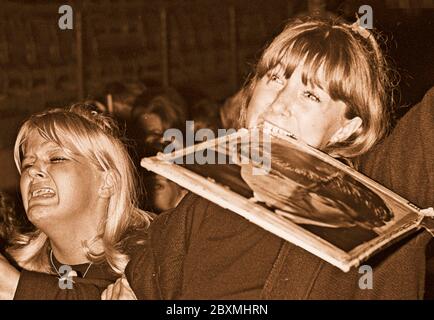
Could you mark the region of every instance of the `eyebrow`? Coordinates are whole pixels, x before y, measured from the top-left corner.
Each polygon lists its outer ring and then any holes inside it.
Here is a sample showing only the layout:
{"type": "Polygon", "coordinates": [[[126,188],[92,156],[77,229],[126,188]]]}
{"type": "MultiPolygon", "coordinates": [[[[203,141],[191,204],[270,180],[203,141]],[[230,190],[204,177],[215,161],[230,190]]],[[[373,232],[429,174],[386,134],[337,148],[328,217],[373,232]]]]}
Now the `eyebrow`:
{"type": "MultiPolygon", "coordinates": [[[[63,152],[63,148],[62,148],[58,145],[55,143],[51,141],[44,141],[41,146],[42,148],[46,147],[47,144],[51,144],[54,146],[49,146],[48,149],[48,151],[53,151],[62,150],[63,152]]],[[[30,158],[34,158],[35,156],[33,154],[29,155],[30,154],[27,153],[23,154],[22,162],[27,159],[30,158]]]]}
{"type": "Polygon", "coordinates": [[[21,166],[27,161],[31,160],[29,159],[33,159],[36,158],[32,155],[33,156],[23,156],[23,157],[20,162],[21,162],[21,166]]]}

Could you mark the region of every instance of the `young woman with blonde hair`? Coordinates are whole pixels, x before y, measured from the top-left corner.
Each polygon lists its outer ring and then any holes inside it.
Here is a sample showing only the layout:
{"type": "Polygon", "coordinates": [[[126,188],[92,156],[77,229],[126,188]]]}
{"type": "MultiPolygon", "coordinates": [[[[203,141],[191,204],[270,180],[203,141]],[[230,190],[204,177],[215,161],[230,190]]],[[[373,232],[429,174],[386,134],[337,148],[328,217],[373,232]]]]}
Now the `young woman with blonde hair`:
{"type": "MultiPolygon", "coordinates": [[[[355,270],[345,273],[310,253],[266,231],[237,215],[193,194],[187,194],[176,209],[159,216],[150,227],[146,250],[141,255],[133,257],[126,269],[127,278],[132,290],[123,281],[110,286],[104,294],[104,298],[116,298],[163,299],[389,299],[422,298],[424,266],[419,263],[424,255],[424,247],[418,239],[396,245],[367,262],[373,269],[373,290],[364,290],[359,284],[360,274],[355,270]]],[[[241,105],[241,126],[254,127],[266,120],[290,132],[299,139],[338,158],[352,160],[365,153],[384,135],[388,127],[388,110],[392,105],[390,72],[373,34],[356,24],[352,25],[330,20],[309,18],[292,20],[265,50],[250,81],[237,98],[241,105]]]]}
{"type": "Polygon", "coordinates": [[[0,274],[0,282],[3,287],[9,284],[10,292],[3,298],[31,299],[58,298],[74,299],[98,298],[104,288],[122,274],[130,258],[131,251],[143,242],[144,232],[150,223],[150,216],[136,207],[136,189],[133,165],[124,146],[118,136],[116,126],[112,119],[80,105],[76,105],[68,109],[56,109],[34,115],[22,125],[16,140],[14,157],[21,176],[20,185],[23,203],[28,219],[37,228],[33,233],[20,234],[12,241],[16,244],[9,249],[9,253],[22,269],[21,273],[8,267],[8,271],[0,274]],[[68,270],[72,272],[68,275],[73,282],[73,290],[61,290],[58,279],[47,275],[66,276],[63,270],[68,270]],[[62,265],[66,265],[67,269],[62,269],[62,265]]]}

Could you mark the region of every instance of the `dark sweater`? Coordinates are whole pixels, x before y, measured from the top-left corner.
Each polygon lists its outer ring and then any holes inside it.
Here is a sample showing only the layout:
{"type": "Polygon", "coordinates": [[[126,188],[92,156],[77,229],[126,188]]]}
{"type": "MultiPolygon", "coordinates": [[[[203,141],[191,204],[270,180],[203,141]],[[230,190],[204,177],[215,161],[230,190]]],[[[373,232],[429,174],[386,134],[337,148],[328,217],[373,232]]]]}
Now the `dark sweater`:
{"type": "Polygon", "coordinates": [[[427,93],[421,102],[416,105],[400,120],[390,136],[373,150],[362,158],[361,165],[361,170],[374,179],[422,208],[430,207],[434,206],[434,86],[427,93]]]}
{"type": "MultiPolygon", "coordinates": [[[[29,271],[25,270],[21,271],[20,277],[14,300],[96,300],[100,299],[102,293],[110,284],[115,282],[119,275],[114,274],[110,267],[105,263],[97,265],[92,265],[87,273],[85,278],[78,277],[74,277],[73,289],[60,289],[59,284],[59,277],[42,273],[29,271]]],[[[88,263],[81,265],[72,265],[71,268],[82,273],[86,270],[88,263]]]]}
{"type": "MultiPolygon", "coordinates": [[[[106,262],[98,264],[93,264],[89,269],[85,277],[81,277],[86,271],[89,264],[73,265],[70,267],[77,272],[78,276],[73,278],[74,282],[72,289],[61,289],[59,286],[59,277],[43,273],[24,270],[21,271],[19,282],[15,293],[14,300],[100,300],[102,292],[106,289],[108,285],[115,282],[120,276],[116,274],[106,262]]],[[[139,254],[143,249],[146,238],[146,229],[138,229],[129,233],[126,242],[125,252],[130,256],[139,254]]],[[[59,271],[61,263],[56,260],[54,256],[53,262],[59,271]]],[[[57,272],[52,268],[54,273],[57,272]]]]}
{"type": "MultiPolygon", "coordinates": [[[[146,250],[131,260],[126,270],[127,277],[131,286],[139,299],[230,299],[235,298],[266,299],[423,299],[425,276],[425,247],[431,237],[426,231],[419,232],[397,243],[376,255],[365,263],[373,268],[373,289],[359,289],[360,275],[357,268],[345,273],[306,251],[265,232],[241,217],[190,193],[177,208],[160,216],[150,228],[146,250]]],[[[434,90],[431,90],[420,104],[414,107],[400,122],[392,135],[362,160],[362,168],[366,174],[420,206],[433,206],[434,167],[434,141],[433,137],[434,113],[433,102],[434,90]]]]}
{"type": "Polygon", "coordinates": [[[139,299],[339,299],[414,299],[423,297],[424,279],[424,253],[427,237],[424,233],[403,241],[385,250],[366,263],[373,267],[374,290],[361,290],[358,284],[361,276],[356,268],[345,273],[306,251],[270,234],[237,215],[193,194],[188,194],[177,208],[158,217],[149,230],[147,249],[133,258],[127,267],[126,274],[130,284],[139,299]]]}

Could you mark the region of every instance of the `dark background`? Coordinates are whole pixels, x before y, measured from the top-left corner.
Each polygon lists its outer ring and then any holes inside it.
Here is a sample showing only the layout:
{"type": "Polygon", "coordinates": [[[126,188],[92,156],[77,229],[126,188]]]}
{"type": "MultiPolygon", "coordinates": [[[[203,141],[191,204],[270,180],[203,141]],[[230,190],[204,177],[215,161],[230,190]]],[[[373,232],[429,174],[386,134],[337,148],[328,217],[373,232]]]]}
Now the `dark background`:
{"type": "MultiPolygon", "coordinates": [[[[434,0],[387,0],[381,1],[361,0],[123,0],[0,0],[0,190],[16,193],[18,177],[13,161],[12,148],[19,125],[30,114],[49,107],[61,106],[89,98],[100,98],[107,83],[115,81],[143,81],[149,85],[170,85],[180,90],[187,100],[200,93],[221,102],[241,86],[266,43],[279,33],[288,18],[298,15],[317,12],[346,18],[353,22],[359,7],[367,3],[373,7],[374,26],[387,40],[383,46],[401,76],[399,87],[401,94],[397,102],[396,117],[400,117],[422,98],[425,92],[434,85],[434,0]],[[59,30],[59,6],[64,4],[72,5],[74,12],[73,30],[59,30]]],[[[434,284],[434,272],[427,274],[427,289],[434,284]]],[[[431,259],[429,270],[434,270],[434,260],[431,259]]],[[[434,299],[434,293],[430,292],[428,298],[434,299]]]]}
{"type": "Polygon", "coordinates": [[[220,102],[233,93],[241,86],[266,43],[281,31],[287,19],[293,16],[317,11],[328,12],[354,21],[356,12],[361,5],[368,4],[373,7],[374,25],[387,40],[384,46],[401,75],[401,95],[397,117],[402,116],[410,106],[418,102],[429,88],[434,85],[433,41],[434,37],[434,0],[387,0],[383,1],[329,0],[164,0],[49,0],[0,0],[0,167],[2,171],[0,189],[10,189],[16,182],[16,171],[11,160],[11,150],[19,124],[31,113],[50,107],[61,106],[84,99],[100,97],[106,84],[115,81],[143,81],[147,84],[171,85],[180,90],[187,100],[200,93],[220,102]],[[58,26],[58,7],[63,4],[70,4],[74,11],[73,30],[60,30],[58,26]]]}

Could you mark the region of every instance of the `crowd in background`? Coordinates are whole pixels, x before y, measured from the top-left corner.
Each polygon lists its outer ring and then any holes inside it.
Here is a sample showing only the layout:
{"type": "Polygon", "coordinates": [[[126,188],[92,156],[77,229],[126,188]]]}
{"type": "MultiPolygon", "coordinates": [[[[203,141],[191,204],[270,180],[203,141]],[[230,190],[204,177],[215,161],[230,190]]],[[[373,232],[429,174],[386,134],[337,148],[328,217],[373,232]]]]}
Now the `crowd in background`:
{"type": "MultiPolygon", "coordinates": [[[[123,133],[125,143],[134,162],[139,179],[140,191],[140,208],[152,212],[159,213],[175,207],[183,198],[187,191],[175,183],[163,177],[150,172],[140,166],[140,158],[154,156],[159,152],[163,152],[165,147],[173,141],[164,141],[164,132],[168,129],[174,128],[186,132],[185,124],[187,120],[193,120],[195,133],[198,129],[207,128],[217,134],[217,128],[236,128],[239,115],[233,107],[232,97],[222,102],[214,101],[201,93],[183,94],[178,90],[172,87],[165,88],[160,86],[136,82],[127,83],[113,82],[106,86],[105,94],[98,98],[85,100],[85,103],[89,109],[95,112],[111,115],[117,122],[123,133]]],[[[28,222],[21,203],[21,197],[18,193],[14,194],[1,190],[0,197],[0,249],[4,249],[13,235],[14,230],[22,230],[32,229],[32,225],[28,222]]]]}
{"type": "MultiPolygon", "coordinates": [[[[102,96],[87,100],[85,104],[92,112],[101,113],[112,116],[117,122],[123,133],[124,142],[136,167],[139,183],[139,208],[148,211],[158,213],[168,210],[177,206],[188,192],[175,183],[163,177],[147,171],[140,166],[140,159],[156,155],[159,152],[164,152],[166,146],[173,141],[166,141],[163,134],[169,129],[177,129],[185,133],[187,120],[194,120],[194,131],[204,128],[212,129],[217,136],[217,128],[238,128],[240,114],[239,110],[242,92],[228,98],[224,101],[214,101],[200,93],[187,93],[172,87],[163,87],[153,84],[136,82],[132,83],[115,82],[107,85],[102,96]]],[[[0,252],[9,245],[8,240],[15,238],[14,233],[34,229],[27,219],[21,203],[19,194],[9,194],[0,190],[0,252]]]]}
{"type": "Polygon", "coordinates": [[[141,208],[147,210],[158,213],[174,207],[182,198],[185,192],[181,187],[163,177],[151,173],[140,167],[140,158],[154,156],[159,152],[163,152],[165,148],[171,141],[165,141],[164,132],[169,129],[178,129],[185,134],[187,120],[194,121],[194,132],[202,128],[208,128],[217,134],[217,128],[221,128],[221,123],[218,102],[212,100],[200,93],[188,97],[173,87],[148,86],[141,83],[112,83],[107,86],[106,96],[98,101],[88,101],[95,107],[95,111],[109,113],[118,120],[120,126],[124,131],[126,139],[126,144],[136,165],[142,187],[141,208]]]}

